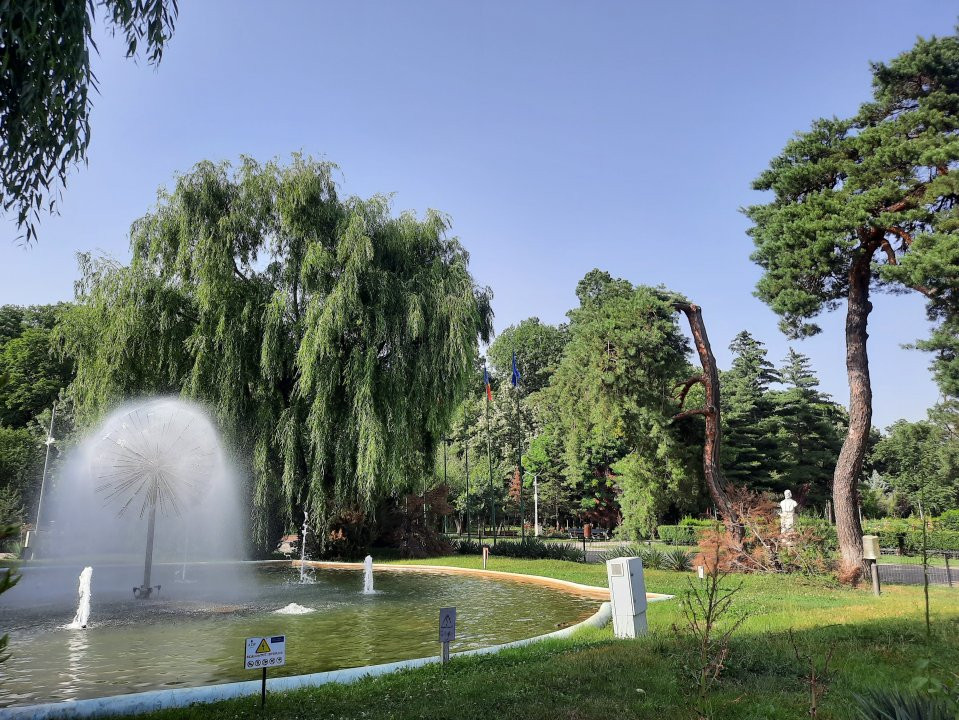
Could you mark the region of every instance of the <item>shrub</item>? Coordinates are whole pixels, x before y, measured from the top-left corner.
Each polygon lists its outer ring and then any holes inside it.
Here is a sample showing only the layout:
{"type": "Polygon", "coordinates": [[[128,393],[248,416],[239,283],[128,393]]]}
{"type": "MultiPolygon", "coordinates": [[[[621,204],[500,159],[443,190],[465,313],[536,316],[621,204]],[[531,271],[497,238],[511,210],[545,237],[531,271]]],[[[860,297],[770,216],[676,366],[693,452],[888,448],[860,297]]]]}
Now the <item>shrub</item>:
{"type": "Polygon", "coordinates": [[[706,527],[683,525],[661,525],[657,527],[657,535],[662,542],[670,544],[685,545],[696,545],[704,532],[710,529],[706,527]]]}
{"type": "Polygon", "coordinates": [[[948,510],[939,517],[936,523],[938,529],[950,531],[959,532],[959,509],[948,510]]]}
{"type": "Polygon", "coordinates": [[[468,540],[461,539],[451,541],[453,552],[457,554],[472,555],[479,555],[482,551],[482,544],[476,540],[466,539],[468,540]]]}
{"type": "Polygon", "coordinates": [[[655,569],[667,569],[667,554],[655,548],[643,548],[638,556],[642,559],[644,568],[655,569]]]}
{"type": "Polygon", "coordinates": [[[610,560],[622,557],[641,557],[646,548],[639,545],[633,544],[624,544],[606,551],[599,556],[599,561],[604,563],[610,560]]]}
{"type": "Polygon", "coordinates": [[[498,556],[528,559],[547,559],[582,562],[585,558],[582,550],[570,544],[562,543],[546,543],[536,538],[528,538],[520,541],[500,541],[490,548],[490,554],[498,556]]]}
{"type": "Polygon", "coordinates": [[[713,519],[705,519],[693,518],[689,516],[686,516],[679,521],[679,526],[686,527],[698,527],[714,529],[723,523],[713,519]]]}
{"type": "Polygon", "coordinates": [[[894,688],[873,689],[861,695],[854,695],[857,713],[856,717],[862,720],[953,720],[956,716],[945,701],[936,698],[904,692],[894,688]]]}
{"type": "Polygon", "coordinates": [[[692,554],[679,548],[676,548],[669,551],[664,554],[664,567],[667,569],[682,572],[686,572],[692,569],[692,554]]]}

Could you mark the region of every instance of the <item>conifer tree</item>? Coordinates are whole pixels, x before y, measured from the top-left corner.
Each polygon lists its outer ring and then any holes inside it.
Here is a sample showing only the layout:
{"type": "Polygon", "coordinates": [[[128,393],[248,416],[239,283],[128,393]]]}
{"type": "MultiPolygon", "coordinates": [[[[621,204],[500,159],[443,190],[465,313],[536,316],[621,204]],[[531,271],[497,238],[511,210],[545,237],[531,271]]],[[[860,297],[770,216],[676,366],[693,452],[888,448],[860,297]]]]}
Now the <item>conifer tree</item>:
{"type": "Polygon", "coordinates": [[[912,49],[887,63],[873,64],[873,97],[852,119],[824,118],[791,140],[753,184],[757,190],[772,191],[772,200],[745,210],[753,225],[749,231],[757,247],[752,258],[764,269],[756,293],[782,317],[782,328],[795,338],[820,332],[812,320],[820,313],[846,305],[846,365],[850,390],[848,431],[834,472],[832,488],[844,575],[852,579],[862,570],[862,546],[857,493],[871,427],[872,397],[867,348],[870,295],[874,290],[915,291],[927,297],[932,315],[943,322],[955,315],[959,270],[959,239],[956,201],[959,197],[959,142],[959,36],[920,39],[912,49]]]}

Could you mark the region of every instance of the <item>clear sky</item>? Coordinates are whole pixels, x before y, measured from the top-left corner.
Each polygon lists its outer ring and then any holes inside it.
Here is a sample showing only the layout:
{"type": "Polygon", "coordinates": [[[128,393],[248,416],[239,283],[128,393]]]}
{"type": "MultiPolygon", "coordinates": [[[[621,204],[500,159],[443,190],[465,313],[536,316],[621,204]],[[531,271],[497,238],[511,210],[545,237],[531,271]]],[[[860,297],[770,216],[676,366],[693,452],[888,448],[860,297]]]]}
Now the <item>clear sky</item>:
{"type": "MultiPolygon", "coordinates": [[[[751,294],[760,271],[749,259],[751,244],[740,208],[763,199],[749,184],[790,137],[821,115],[849,115],[870,95],[869,61],[888,59],[911,46],[919,35],[952,33],[957,12],[951,3],[923,1],[775,2],[559,2],[552,0],[513,2],[286,2],[181,0],[177,31],[158,69],[124,60],[118,42],[103,38],[95,68],[102,91],[95,98],[89,165],[73,172],[58,217],[44,218],[37,246],[17,247],[12,223],[0,224],[0,303],[33,304],[71,298],[77,273],[74,252],[99,250],[126,260],[129,223],[153,206],[157,189],[201,159],[236,160],[242,153],[262,160],[299,150],[334,161],[341,167],[343,189],[352,194],[393,193],[396,210],[436,208],[450,214],[480,283],[492,287],[498,330],[531,315],[556,323],[575,302],[574,285],[593,266],[638,283],[666,284],[700,303],[721,367],[729,364],[728,341],[744,327],[768,345],[772,361],[782,360],[788,346],[771,311],[751,294]]],[[[919,419],[937,398],[925,355],[900,347],[928,332],[922,302],[916,297],[877,298],[869,338],[877,426],[900,418],[919,419]]],[[[847,401],[841,311],[824,320],[824,335],[795,345],[812,358],[825,390],[841,401],[847,401]]]]}

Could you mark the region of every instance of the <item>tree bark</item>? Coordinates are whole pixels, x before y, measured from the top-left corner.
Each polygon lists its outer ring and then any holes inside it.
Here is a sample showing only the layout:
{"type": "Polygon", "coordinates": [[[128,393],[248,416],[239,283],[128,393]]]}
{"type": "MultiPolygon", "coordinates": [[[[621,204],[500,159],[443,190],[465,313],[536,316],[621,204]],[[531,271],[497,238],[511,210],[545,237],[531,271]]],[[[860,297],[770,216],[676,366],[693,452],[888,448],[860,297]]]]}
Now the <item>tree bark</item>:
{"type": "Polygon", "coordinates": [[[846,339],[846,365],[850,393],[848,430],[835,468],[833,480],[833,497],[842,573],[847,580],[856,581],[863,570],[862,550],[862,529],[858,512],[859,504],[858,487],[871,426],[872,406],[872,394],[867,351],[867,324],[872,305],[869,299],[869,287],[871,278],[870,253],[865,249],[854,262],[849,272],[849,288],[845,331],[846,339]]]}
{"type": "Polygon", "coordinates": [[[703,370],[701,381],[704,387],[706,396],[705,407],[699,412],[705,416],[705,438],[703,454],[704,477],[711,496],[731,536],[737,544],[741,545],[744,534],[742,523],[727,493],[727,484],[720,467],[721,432],[719,372],[711,348],[702,316],[701,308],[693,303],[676,301],[672,305],[687,317],[703,370]]]}

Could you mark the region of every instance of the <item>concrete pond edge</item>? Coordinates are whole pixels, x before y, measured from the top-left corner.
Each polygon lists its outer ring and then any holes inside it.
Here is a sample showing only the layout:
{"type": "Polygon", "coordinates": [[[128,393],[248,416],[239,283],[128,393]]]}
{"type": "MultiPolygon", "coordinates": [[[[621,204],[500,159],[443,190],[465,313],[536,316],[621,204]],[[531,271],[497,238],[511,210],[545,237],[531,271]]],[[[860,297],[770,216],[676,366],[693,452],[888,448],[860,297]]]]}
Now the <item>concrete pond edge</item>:
{"type": "MultiPolygon", "coordinates": [[[[0,709],[0,719],[21,720],[60,720],[142,714],[165,709],[179,708],[237,698],[260,695],[261,681],[256,680],[163,690],[157,690],[73,701],[40,704],[0,709]]],[[[542,635],[492,646],[454,653],[453,658],[489,654],[550,639],[566,638],[582,628],[602,628],[611,620],[612,614],[608,588],[592,586],[546,577],[499,571],[431,565],[395,564],[375,564],[373,568],[384,571],[462,574],[537,584],[604,600],[595,614],[576,624],[542,635]]],[[[369,677],[374,677],[440,662],[439,655],[382,664],[268,679],[267,692],[279,692],[334,683],[348,684],[369,677]]],[[[349,569],[363,568],[361,563],[347,563],[307,561],[308,566],[349,569]]],[[[647,593],[647,602],[670,599],[670,595],[647,593]]]]}

